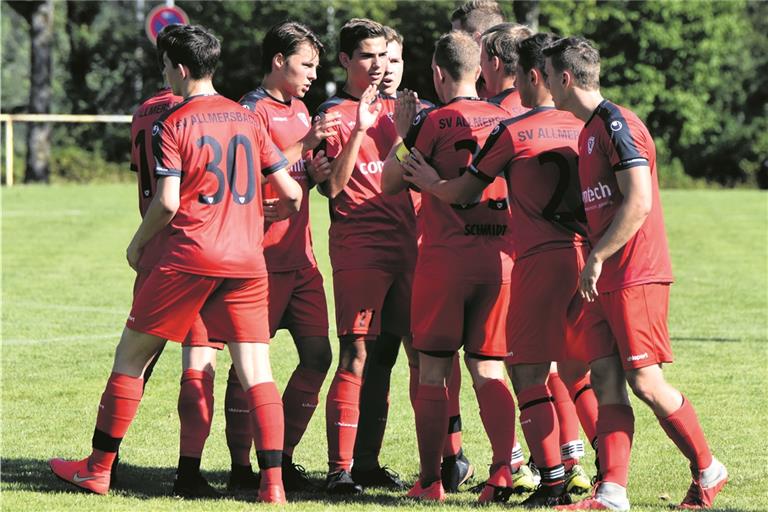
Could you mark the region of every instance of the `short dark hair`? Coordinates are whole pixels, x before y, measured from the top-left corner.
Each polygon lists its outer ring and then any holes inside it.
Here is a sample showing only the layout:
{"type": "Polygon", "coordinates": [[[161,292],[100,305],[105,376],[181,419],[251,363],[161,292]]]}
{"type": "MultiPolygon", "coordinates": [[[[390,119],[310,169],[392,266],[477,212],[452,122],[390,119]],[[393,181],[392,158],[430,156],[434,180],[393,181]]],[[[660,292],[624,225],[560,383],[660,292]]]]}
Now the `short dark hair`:
{"type": "Polygon", "coordinates": [[[387,43],[394,42],[398,43],[399,47],[403,47],[404,43],[404,39],[403,35],[393,28],[385,25],[384,27],[385,37],[387,43]]]}
{"type": "Polygon", "coordinates": [[[265,74],[270,73],[272,61],[276,54],[282,53],[285,58],[298,52],[301,45],[306,43],[312,47],[317,52],[318,56],[322,55],[324,47],[318,37],[306,26],[297,22],[290,22],[286,21],[273,26],[269,29],[264,38],[262,46],[262,69],[265,74]]]}
{"type": "Polygon", "coordinates": [[[552,33],[539,33],[520,41],[517,46],[517,52],[519,60],[519,64],[526,73],[535,68],[543,75],[545,72],[545,59],[543,49],[553,44],[559,37],[552,33]]]}
{"type": "Polygon", "coordinates": [[[345,23],[340,30],[340,45],[339,50],[351,57],[355,49],[357,49],[362,40],[381,37],[386,39],[384,27],[379,23],[369,19],[363,18],[353,18],[345,23]]]}
{"type": "Polygon", "coordinates": [[[475,72],[480,64],[480,58],[476,41],[467,32],[454,30],[440,37],[435,44],[434,56],[435,64],[448,73],[453,80],[458,80],[475,72]]]}
{"type": "Polygon", "coordinates": [[[596,47],[587,39],[580,37],[569,37],[560,39],[543,49],[544,56],[551,59],[552,66],[556,71],[561,72],[566,70],[571,72],[577,85],[582,88],[590,90],[598,89],[600,85],[599,79],[600,73],[600,55],[596,47]]]}
{"type": "Polygon", "coordinates": [[[174,24],[165,27],[158,35],[157,40],[158,59],[162,63],[164,55],[167,55],[173,65],[182,64],[188,68],[192,79],[200,79],[212,76],[218,63],[221,51],[220,41],[211,33],[203,27],[195,25],[182,25],[174,24]]]}
{"type": "Polygon", "coordinates": [[[458,21],[462,30],[471,33],[477,32],[482,33],[490,27],[503,22],[504,20],[501,10],[497,2],[493,0],[469,0],[453,11],[451,18],[451,22],[458,21]]]}
{"type": "Polygon", "coordinates": [[[503,62],[505,75],[509,76],[514,75],[518,60],[517,49],[517,44],[522,40],[532,35],[533,31],[527,26],[516,23],[501,23],[490,28],[482,34],[482,44],[489,58],[496,56],[503,62]]]}

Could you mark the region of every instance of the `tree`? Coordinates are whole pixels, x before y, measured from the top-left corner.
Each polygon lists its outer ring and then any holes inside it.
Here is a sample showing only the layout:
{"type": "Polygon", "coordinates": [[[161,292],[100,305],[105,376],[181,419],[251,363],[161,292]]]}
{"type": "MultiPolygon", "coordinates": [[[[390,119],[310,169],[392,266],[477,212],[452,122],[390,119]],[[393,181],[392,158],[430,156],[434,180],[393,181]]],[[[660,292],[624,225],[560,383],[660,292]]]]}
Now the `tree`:
{"type": "MultiPolygon", "coordinates": [[[[30,78],[29,113],[49,113],[52,100],[52,74],[53,0],[27,2],[19,1],[8,2],[10,6],[26,20],[29,25],[29,32],[31,45],[30,58],[30,78]]],[[[24,182],[49,182],[50,139],[51,127],[50,123],[32,123],[28,132],[28,147],[24,182]]]]}

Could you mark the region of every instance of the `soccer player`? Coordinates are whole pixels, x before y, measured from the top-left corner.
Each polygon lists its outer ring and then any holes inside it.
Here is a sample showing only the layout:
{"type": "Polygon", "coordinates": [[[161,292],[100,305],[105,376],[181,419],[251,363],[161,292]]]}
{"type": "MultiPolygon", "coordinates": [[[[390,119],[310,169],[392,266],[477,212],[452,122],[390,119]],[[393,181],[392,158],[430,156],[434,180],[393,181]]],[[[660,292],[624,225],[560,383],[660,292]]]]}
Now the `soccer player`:
{"type": "Polygon", "coordinates": [[[673,361],[667,326],[669,288],[673,279],[659,195],[654,142],[646,127],[634,113],[603,98],[599,88],[600,54],[585,38],[563,38],[545,49],[547,81],[556,107],[572,113],[586,123],[579,137],[578,166],[582,198],[585,206],[591,250],[579,278],[579,290],[586,302],[584,317],[593,385],[599,402],[597,432],[601,477],[592,497],[564,508],[570,510],[629,510],[629,502],[626,494],[629,458],[634,428],[634,416],[626,393],[625,380],[637,397],[651,408],[664,431],[689,460],[693,481],[679,508],[709,508],[727,480],[728,474],[723,464],[713,457],[691,402],[665,380],[661,365],[673,361]]]}
{"type": "MultiPolygon", "coordinates": [[[[281,221],[280,204],[270,186],[265,186],[267,222],[264,243],[264,254],[269,274],[269,314],[270,336],[274,337],[277,330],[284,328],[291,332],[299,357],[299,363],[288,382],[283,395],[285,414],[285,442],[283,450],[283,481],[286,491],[312,489],[303,467],[293,463],[293,451],[301,439],[317,406],[319,392],[331,363],[332,356],[328,333],[327,308],[322,279],[313,253],[309,220],[309,188],[326,180],[331,167],[321,151],[312,166],[304,164],[320,141],[334,133],[339,123],[338,116],[328,115],[313,124],[302,99],[317,77],[317,69],[323,46],[315,34],[304,25],[294,22],[284,22],[270,28],[264,38],[262,49],[262,65],[265,75],[261,86],[243,96],[240,103],[260,119],[273,141],[288,159],[291,176],[302,186],[303,200],[299,213],[281,221]]],[[[226,394],[234,399],[227,409],[227,417],[240,417],[245,428],[231,432],[232,443],[245,448],[237,451],[242,461],[249,461],[250,437],[247,415],[242,413],[245,396],[232,369],[226,394]],[[237,433],[244,430],[247,435],[243,444],[237,433]]]]}
{"type": "Polygon", "coordinates": [[[373,365],[383,366],[379,371],[391,371],[402,337],[410,333],[410,302],[412,275],[416,254],[416,223],[413,203],[407,190],[394,196],[383,196],[381,192],[381,172],[384,159],[398,136],[386,102],[379,98],[378,89],[387,68],[387,48],[384,28],[378,23],[365,19],[353,19],[344,24],[340,32],[340,62],[348,75],[341,93],[325,102],[319,109],[319,117],[339,112],[342,122],[336,135],[326,138],[320,146],[332,162],[330,176],[319,188],[329,198],[331,215],[330,240],[330,256],[333,273],[337,329],[340,340],[339,364],[328,394],[326,408],[329,460],[329,470],[326,487],[329,493],[360,493],[363,485],[400,488],[404,486],[397,475],[373,461],[356,460],[350,475],[360,409],[360,391],[364,374],[373,365]]]}
{"type": "Polygon", "coordinates": [[[220,42],[202,27],[171,25],[158,36],[158,53],[164,64],[164,75],[174,92],[186,99],[160,117],[152,127],[157,191],[126,252],[129,264],[136,269],[147,242],[169,225],[172,230],[160,258],[136,297],[116,352],[111,375],[101,399],[90,456],[80,461],[50,460],[51,469],[60,479],[97,494],[108,493],[111,463],[142,399],[142,377],[146,367],[168,339],[179,340],[186,336],[199,313],[212,340],[227,341],[240,380],[247,391],[261,470],[260,501],[285,502],[280,470],[283,435],[283,415],[281,399],[272,380],[269,360],[266,300],[266,270],[262,254],[263,220],[259,182],[265,175],[289,210],[299,210],[302,189],[288,176],[283,155],[274,147],[256,119],[236,104],[216,94],[211,79],[220,54],[220,42]]]}
{"type": "MultiPolygon", "coordinates": [[[[485,199],[479,195],[461,204],[450,205],[429,194],[422,194],[422,238],[414,281],[412,308],[414,348],[419,351],[419,385],[414,406],[420,459],[420,477],[407,496],[420,500],[445,500],[445,494],[441,479],[441,460],[446,434],[448,393],[446,385],[451,373],[456,352],[463,346],[479,404],[481,417],[492,446],[493,456],[489,479],[479,498],[479,502],[506,501],[512,492],[512,450],[514,442],[514,401],[504,379],[503,357],[507,354],[504,327],[509,300],[509,276],[512,265],[508,232],[510,218],[503,179],[501,195],[485,199]]],[[[411,158],[409,150],[430,160],[442,176],[453,177],[461,175],[493,129],[508,114],[498,106],[478,98],[475,85],[480,72],[477,45],[469,35],[460,31],[453,31],[437,40],[432,63],[434,86],[444,106],[419,112],[402,144],[392,150],[385,164],[383,183],[387,193],[398,193],[408,187],[403,178],[403,159],[411,158]]],[[[405,109],[413,109],[414,96],[404,96],[400,101],[405,109]]]]}
{"type": "MultiPolygon", "coordinates": [[[[458,492],[459,487],[470,479],[474,473],[474,468],[462,451],[462,430],[460,407],[461,372],[458,354],[454,359],[454,367],[448,384],[449,404],[448,436],[444,446],[441,470],[442,479],[445,490],[450,493],[458,492]]],[[[354,461],[364,460],[366,455],[364,448],[370,444],[369,452],[377,455],[380,451],[384,425],[379,422],[380,428],[376,430],[374,421],[366,421],[370,417],[386,419],[386,415],[376,410],[376,405],[388,405],[388,401],[370,400],[365,396],[369,389],[376,389],[375,382],[383,378],[387,379],[386,389],[388,390],[391,371],[385,368],[382,372],[375,372],[376,366],[370,366],[361,393],[361,409],[358,433],[354,455],[354,461]],[[379,443],[365,443],[366,438],[379,443]],[[381,432],[380,436],[376,437],[377,432],[381,432]]],[[[387,69],[379,89],[382,97],[386,101],[395,101],[401,93],[398,89],[401,83],[404,69],[403,54],[403,36],[391,27],[384,26],[387,42],[388,62],[387,69]]],[[[418,387],[418,353],[413,349],[411,336],[405,336],[402,341],[407,354],[410,374],[409,396],[413,405],[418,387]]],[[[418,215],[421,198],[418,192],[410,191],[418,215]]],[[[435,105],[420,98],[416,109],[430,108],[435,105]]],[[[410,124],[410,120],[404,127],[405,134],[410,124]]],[[[412,111],[413,117],[418,111],[412,111]]]]}
{"type": "Polygon", "coordinates": [[[493,26],[482,34],[480,46],[480,58],[482,74],[489,100],[501,106],[513,117],[523,114],[529,110],[521,104],[520,94],[515,86],[515,81],[518,56],[516,48],[518,43],[534,34],[529,27],[515,23],[504,23],[493,26]]]}

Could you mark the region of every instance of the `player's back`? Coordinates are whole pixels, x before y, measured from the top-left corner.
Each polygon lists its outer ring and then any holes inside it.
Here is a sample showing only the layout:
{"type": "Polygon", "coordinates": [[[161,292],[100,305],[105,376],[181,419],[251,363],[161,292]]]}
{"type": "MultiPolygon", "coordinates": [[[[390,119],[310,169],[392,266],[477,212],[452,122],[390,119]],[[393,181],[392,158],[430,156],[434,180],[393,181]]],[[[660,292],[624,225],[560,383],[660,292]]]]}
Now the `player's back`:
{"type": "Polygon", "coordinates": [[[153,140],[156,162],[156,176],[181,176],[179,209],[171,222],[172,231],[161,263],[182,271],[198,274],[225,277],[259,277],[267,274],[262,252],[263,218],[261,186],[262,176],[284,167],[287,162],[274,145],[256,116],[244,109],[240,105],[217,94],[192,96],[160,118],[153,127],[153,140]]]}
{"type": "MultiPolygon", "coordinates": [[[[141,103],[133,115],[131,125],[131,170],[137,173],[139,207],[140,215],[144,216],[155,194],[156,188],[156,180],[153,174],[155,165],[155,161],[152,149],[152,126],[157,119],[173,107],[183,101],[182,97],[174,95],[170,88],[163,88],[141,103]]],[[[141,271],[149,271],[154,267],[162,254],[165,239],[169,230],[167,226],[144,246],[138,266],[141,271]]]]}
{"type": "MultiPolygon", "coordinates": [[[[418,263],[419,272],[454,272],[459,268],[465,280],[477,282],[497,282],[502,278],[506,279],[511,269],[509,227],[510,218],[506,196],[506,183],[500,178],[485,191],[477,200],[465,205],[450,205],[429,194],[422,194],[422,241],[418,263]]],[[[441,107],[420,112],[405,141],[405,147],[418,149],[444,179],[454,179],[465,172],[493,129],[507,114],[499,107],[481,99],[459,97],[441,107]]]]}
{"type": "Polygon", "coordinates": [[[530,109],[522,105],[521,98],[518,90],[515,87],[506,89],[487,100],[492,103],[496,104],[508,112],[509,116],[516,117],[528,112],[530,109]]]}
{"type": "Polygon", "coordinates": [[[537,107],[523,115],[503,121],[488,141],[473,163],[473,170],[490,177],[504,173],[508,182],[510,206],[514,222],[511,228],[517,259],[545,250],[582,245],[585,241],[582,235],[586,233],[585,217],[579,195],[579,186],[577,166],[577,146],[579,134],[583,124],[572,114],[549,107],[537,107]]]}
{"type": "MultiPolygon", "coordinates": [[[[265,258],[270,272],[280,272],[293,270],[317,265],[312,251],[309,215],[309,196],[310,184],[303,157],[289,167],[290,176],[302,187],[303,196],[299,212],[283,220],[266,224],[263,244],[265,258]]],[[[282,101],[270,95],[262,86],[243,96],[240,100],[241,105],[255,114],[263,124],[272,140],[281,151],[293,146],[305,137],[311,126],[309,115],[305,105],[299,98],[293,98],[288,101],[282,101]]],[[[265,200],[278,197],[267,182],[262,189],[265,200]]]]}

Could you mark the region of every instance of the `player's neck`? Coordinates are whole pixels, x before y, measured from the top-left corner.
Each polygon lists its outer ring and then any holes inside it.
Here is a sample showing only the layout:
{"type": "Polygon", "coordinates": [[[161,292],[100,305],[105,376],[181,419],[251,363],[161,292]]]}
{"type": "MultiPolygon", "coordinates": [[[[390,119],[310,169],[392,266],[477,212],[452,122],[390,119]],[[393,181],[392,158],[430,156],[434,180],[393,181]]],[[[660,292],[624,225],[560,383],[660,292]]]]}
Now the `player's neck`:
{"type": "Polygon", "coordinates": [[[515,85],[515,78],[513,77],[504,76],[499,78],[492,83],[487,83],[487,88],[491,96],[495,96],[509,89],[514,89],[515,85]]]}
{"type": "Polygon", "coordinates": [[[343,91],[347,94],[355,98],[360,98],[363,94],[368,86],[368,85],[363,86],[348,80],[343,87],[343,91]]]}
{"type": "Polygon", "coordinates": [[[453,82],[446,85],[445,95],[447,102],[459,97],[478,97],[477,89],[474,82],[453,82]]]}
{"type": "Polygon", "coordinates": [[[601,94],[599,89],[592,90],[574,89],[572,99],[572,104],[568,110],[572,112],[575,116],[585,122],[589,120],[595,110],[604,99],[601,94]]]}
{"type": "Polygon", "coordinates": [[[279,79],[270,74],[264,77],[262,84],[262,88],[272,97],[278,100],[283,102],[287,102],[291,100],[292,96],[282,90],[279,86],[279,79]]]}
{"type": "Polygon", "coordinates": [[[182,97],[187,98],[193,96],[201,95],[218,94],[214,87],[210,78],[205,78],[205,79],[185,81],[182,85],[182,97]]]}

